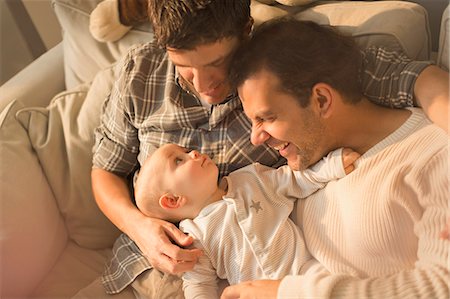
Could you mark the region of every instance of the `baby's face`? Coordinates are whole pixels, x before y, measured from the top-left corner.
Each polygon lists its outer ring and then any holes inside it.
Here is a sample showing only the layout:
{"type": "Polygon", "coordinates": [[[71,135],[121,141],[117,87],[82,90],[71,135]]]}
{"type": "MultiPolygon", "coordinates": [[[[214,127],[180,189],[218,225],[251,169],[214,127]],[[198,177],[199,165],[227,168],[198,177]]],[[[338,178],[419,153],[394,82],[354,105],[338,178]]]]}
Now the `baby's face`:
{"type": "Polygon", "coordinates": [[[200,204],[210,196],[217,189],[218,173],[218,166],[205,154],[201,154],[196,151],[192,151],[188,152],[185,148],[174,144],[167,144],[158,149],[151,158],[155,163],[155,174],[161,176],[161,181],[164,185],[164,189],[169,190],[174,194],[189,197],[193,201],[200,204]]]}

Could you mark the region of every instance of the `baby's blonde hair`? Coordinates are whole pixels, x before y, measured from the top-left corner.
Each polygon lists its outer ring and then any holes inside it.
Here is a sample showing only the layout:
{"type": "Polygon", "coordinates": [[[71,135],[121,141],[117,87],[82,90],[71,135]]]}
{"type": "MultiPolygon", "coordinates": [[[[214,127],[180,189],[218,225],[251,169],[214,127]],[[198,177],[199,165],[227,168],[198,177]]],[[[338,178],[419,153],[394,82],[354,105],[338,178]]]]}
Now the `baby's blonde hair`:
{"type": "Polygon", "coordinates": [[[151,162],[151,157],[146,159],[146,160],[140,170],[135,183],[135,196],[136,204],[139,210],[145,215],[149,217],[164,219],[164,215],[163,211],[159,205],[159,199],[165,193],[161,188],[161,183],[159,178],[156,174],[155,170],[151,162]]]}

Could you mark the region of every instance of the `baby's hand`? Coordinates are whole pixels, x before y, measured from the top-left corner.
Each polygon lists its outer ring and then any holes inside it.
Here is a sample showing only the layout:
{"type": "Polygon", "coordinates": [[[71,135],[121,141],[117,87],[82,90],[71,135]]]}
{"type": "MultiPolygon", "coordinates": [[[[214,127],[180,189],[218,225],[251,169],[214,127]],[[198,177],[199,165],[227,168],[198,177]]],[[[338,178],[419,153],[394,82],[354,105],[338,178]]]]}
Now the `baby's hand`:
{"type": "Polygon", "coordinates": [[[345,173],[348,174],[353,171],[355,167],[354,167],[353,163],[360,157],[360,154],[356,152],[349,148],[344,148],[342,152],[342,156],[345,173]]]}

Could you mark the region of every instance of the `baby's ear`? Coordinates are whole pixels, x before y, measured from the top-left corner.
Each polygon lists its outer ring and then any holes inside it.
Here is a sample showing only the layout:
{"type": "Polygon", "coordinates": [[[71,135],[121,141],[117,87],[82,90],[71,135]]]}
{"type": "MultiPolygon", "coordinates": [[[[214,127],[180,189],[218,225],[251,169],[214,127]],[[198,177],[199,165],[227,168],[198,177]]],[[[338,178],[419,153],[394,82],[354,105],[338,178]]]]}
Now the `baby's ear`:
{"type": "Polygon", "coordinates": [[[159,202],[160,207],[164,209],[175,209],[180,208],[186,204],[187,200],[185,197],[172,194],[165,194],[160,197],[159,202]]]}

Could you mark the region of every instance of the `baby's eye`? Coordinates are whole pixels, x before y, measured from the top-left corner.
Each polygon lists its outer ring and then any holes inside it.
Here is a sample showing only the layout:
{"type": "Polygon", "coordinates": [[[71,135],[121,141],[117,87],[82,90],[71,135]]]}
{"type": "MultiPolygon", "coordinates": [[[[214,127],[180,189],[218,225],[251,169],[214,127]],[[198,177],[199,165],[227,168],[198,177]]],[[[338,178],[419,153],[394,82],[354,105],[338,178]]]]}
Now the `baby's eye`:
{"type": "Polygon", "coordinates": [[[182,159],[180,158],[175,158],[175,164],[178,165],[182,162],[182,159]]]}

